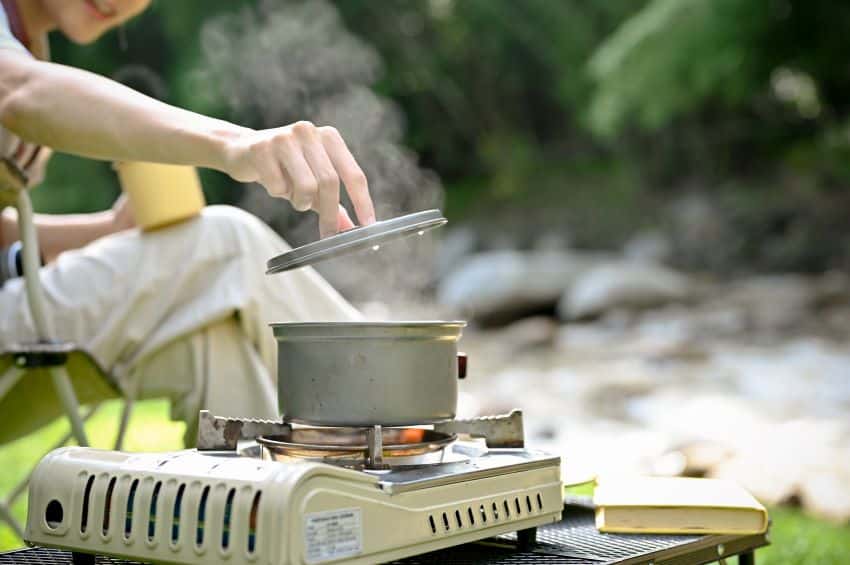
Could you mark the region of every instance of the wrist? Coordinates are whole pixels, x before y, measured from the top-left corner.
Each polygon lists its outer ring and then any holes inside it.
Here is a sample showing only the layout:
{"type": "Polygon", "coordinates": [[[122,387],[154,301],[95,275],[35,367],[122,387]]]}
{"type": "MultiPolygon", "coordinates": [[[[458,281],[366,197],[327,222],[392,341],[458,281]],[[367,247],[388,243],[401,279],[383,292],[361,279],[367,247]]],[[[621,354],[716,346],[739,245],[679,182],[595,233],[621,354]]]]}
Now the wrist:
{"type": "Polygon", "coordinates": [[[200,165],[220,171],[233,176],[238,170],[238,148],[245,135],[254,130],[223,121],[216,121],[206,134],[207,150],[204,155],[209,161],[200,165]]]}

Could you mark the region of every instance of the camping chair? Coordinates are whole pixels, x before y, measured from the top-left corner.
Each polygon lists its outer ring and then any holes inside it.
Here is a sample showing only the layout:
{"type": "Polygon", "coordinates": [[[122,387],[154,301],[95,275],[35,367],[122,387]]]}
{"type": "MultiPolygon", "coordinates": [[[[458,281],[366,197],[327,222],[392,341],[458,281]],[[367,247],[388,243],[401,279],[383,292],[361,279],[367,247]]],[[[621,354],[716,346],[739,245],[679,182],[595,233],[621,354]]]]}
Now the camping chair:
{"type": "MultiPolygon", "coordinates": [[[[26,177],[14,164],[4,159],[0,169],[0,205],[13,199],[18,212],[19,229],[21,236],[24,279],[27,300],[37,338],[35,343],[13,344],[0,354],[0,445],[27,435],[59,417],[67,418],[71,429],[52,449],[62,446],[72,439],[80,446],[88,445],[84,424],[105,400],[119,398],[124,400],[115,448],[120,450],[127,427],[132,406],[132,395],[128,395],[108,372],[95,361],[93,357],[74,343],[59,340],[51,325],[38,275],[40,265],[37,236],[30,197],[26,189],[26,177]]],[[[27,488],[31,472],[0,501],[0,523],[6,522],[20,538],[24,535],[22,526],[12,515],[11,508],[27,488]]]]}

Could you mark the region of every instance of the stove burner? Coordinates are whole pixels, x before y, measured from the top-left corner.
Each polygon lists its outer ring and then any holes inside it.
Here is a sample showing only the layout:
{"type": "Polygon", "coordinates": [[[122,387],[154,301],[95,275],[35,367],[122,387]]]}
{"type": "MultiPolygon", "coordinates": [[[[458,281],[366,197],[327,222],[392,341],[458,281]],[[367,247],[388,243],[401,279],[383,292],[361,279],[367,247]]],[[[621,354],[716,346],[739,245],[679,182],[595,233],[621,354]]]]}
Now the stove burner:
{"type": "MultiPolygon", "coordinates": [[[[357,467],[368,466],[370,454],[369,443],[370,430],[358,428],[305,428],[292,428],[284,433],[257,437],[256,441],[263,447],[263,457],[277,461],[284,461],[299,458],[357,467]]],[[[422,457],[442,451],[457,439],[456,434],[443,433],[428,429],[414,428],[382,428],[381,433],[383,462],[390,465],[416,463],[410,458],[420,458],[418,462],[427,462],[422,457]]]]}

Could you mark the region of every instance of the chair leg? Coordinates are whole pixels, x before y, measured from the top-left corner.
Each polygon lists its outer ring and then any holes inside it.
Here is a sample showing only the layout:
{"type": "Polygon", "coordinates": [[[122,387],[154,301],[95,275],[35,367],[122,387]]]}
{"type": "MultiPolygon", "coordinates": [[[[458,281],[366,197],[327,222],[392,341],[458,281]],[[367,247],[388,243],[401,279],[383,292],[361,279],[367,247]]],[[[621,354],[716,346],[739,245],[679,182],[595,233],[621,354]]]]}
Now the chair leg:
{"type": "MultiPolygon", "coordinates": [[[[55,338],[47,312],[44,295],[39,276],[40,262],[37,230],[34,223],[32,205],[28,194],[25,190],[18,193],[17,206],[19,217],[19,228],[22,244],[22,256],[24,267],[24,282],[30,314],[39,340],[47,341],[55,338]]],[[[74,436],[80,445],[87,446],[88,442],[80,415],[80,406],[70,380],[64,367],[54,367],[48,369],[60,400],[70,421],[74,436]]]]}
{"type": "Polygon", "coordinates": [[[24,282],[27,301],[38,340],[50,340],[55,338],[45,303],[44,295],[39,276],[39,271],[41,264],[39,253],[38,235],[35,226],[31,201],[27,191],[21,191],[18,196],[17,207],[19,216],[18,223],[22,245],[21,253],[24,270],[24,282]]]}
{"type": "Polygon", "coordinates": [[[80,414],[80,406],[65,367],[61,366],[58,367],[52,367],[48,369],[61,403],[69,419],[73,435],[80,446],[88,446],[89,442],[83,424],[83,419],[80,414]]]}
{"type": "Polygon", "coordinates": [[[20,380],[26,372],[13,365],[0,376],[0,398],[4,397],[8,391],[12,389],[20,380]]]}
{"type": "MultiPolygon", "coordinates": [[[[5,502],[0,502],[0,522],[7,522],[19,538],[23,539],[23,530],[20,524],[11,513],[11,508],[22,494],[26,491],[35,468],[33,467],[29,471],[26,477],[13,487],[5,502]]],[[[69,431],[47,451],[49,452],[65,445],[68,441],[74,437],[73,432],[69,431]]],[[[101,408],[99,403],[87,408],[85,413],[82,417],[82,421],[87,421],[101,408]]]]}
{"type": "MultiPolygon", "coordinates": [[[[9,506],[13,505],[28,487],[30,479],[35,469],[33,466],[29,471],[26,477],[22,480],[11,490],[7,500],[9,506]]],[[[45,452],[48,453],[65,445],[73,437],[73,433],[69,431],[60,440],[56,442],[45,452]]],[[[100,404],[96,404],[87,408],[85,413],[82,417],[83,421],[87,421],[100,409],[100,404]]]]}
{"type": "Polygon", "coordinates": [[[124,404],[122,409],[118,432],[115,441],[114,450],[121,450],[123,446],[123,442],[127,431],[130,418],[134,402],[132,398],[128,397],[124,399],[124,404]]]}
{"type": "Polygon", "coordinates": [[[0,502],[0,522],[6,522],[20,539],[24,539],[24,531],[20,523],[14,518],[8,505],[4,502],[0,502]]]}

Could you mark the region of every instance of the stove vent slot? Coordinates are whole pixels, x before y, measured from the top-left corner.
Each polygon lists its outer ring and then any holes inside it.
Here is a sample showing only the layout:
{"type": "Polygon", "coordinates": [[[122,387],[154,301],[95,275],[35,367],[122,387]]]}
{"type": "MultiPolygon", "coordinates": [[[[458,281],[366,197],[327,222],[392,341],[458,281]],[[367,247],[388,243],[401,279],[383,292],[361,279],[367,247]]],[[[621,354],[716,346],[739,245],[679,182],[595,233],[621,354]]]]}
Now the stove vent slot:
{"type": "Polygon", "coordinates": [[[127,500],[125,517],[124,532],[124,539],[129,540],[132,532],[135,496],[139,485],[139,479],[135,479],[132,483],[130,489],[127,500]]]}
{"type": "Polygon", "coordinates": [[[181,483],[178,489],[174,504],[172,517],[171,540],[172,544],[176,544],[179,540],[180,532],[180,524],[182,509],[182,504],[184,492],[186,487],[186,483],[181,483]]]}
{"type": "Polygon", "coordinates": [[[432,533],[449,532],[454,528],[459,529],[466,527],[472,528],[485,526],[489,523],[495,523],[519,519],[525,514],[529,516],[544,510],[542,494],[538,492],[523,497],[519,496],[512,498],[496,499],[474,507],[457,508],[438,513],[428,514],[428,525],[432,533]]]}
{"type": "Polygon", "coordinates": [[[196,545],[199,549],[203,546],[204,538],[204,530],[205,526],[206,510],[210,488],[208,485],[203,489],[198,512],[196,535],[196,545]]]}
{"type": "Polygon", "coordinates": [[[232,511],[235,494],[235,489],[232,488],[228,493],[224,509],[222,530],[221,547],[224,550],[228,549],[230,540],[230,534],[232,511]]]}
{"type": "Polygon", "coordinates": [[[86,533],[88,524],[88,521],[91,493],[95,477],[91,474],[88,478],[84,492],[80,528],[81,533],[86,533]]]}
{"type": "Polygon", "coordinates": [[[157,504],[162,485],[162,481],[157,481],[154,488],[150,504],[147,535],[148,541],[153,542],[155,537],[157,514],[157,504]]]}
{"type": "MultiPolygon", "coordinates": [[[[450,532],[452,528],[451,517],[451,510],[437,514],[430,514],[428,517],[428,523],[433,535],[438,533],[438,523],[442,523],[442,529],[446,532],[450,532]]],[[[454,515],[457,526],[458,529],[463,527],[463,524],[460,510],[456,509],[454,515]]]]}
{"type": "Polygon", "coordinates": [[[64,518],[64,512],[61,504],[57,499],[52,499],[45,508],[45,521],[48,527],[52,530],[54,530],[60,526],[64,518]]]}
{"type": "Polygon", "coordinates": [[[259,508],[262,491],[257,491],[253,499],[249,517],[249,530],[247,544],[248,553],[253,554],[256,548],[257,534],[256,536],[258,518],[259,516],[259,508]]]}
{"type": "Polygon", "coordinates": [[[108,534],[109,530],[112,498],[117,478],[112,476],[108,484],[104,503],[102,527],[102,533],[105,537],[108,534]]]}

